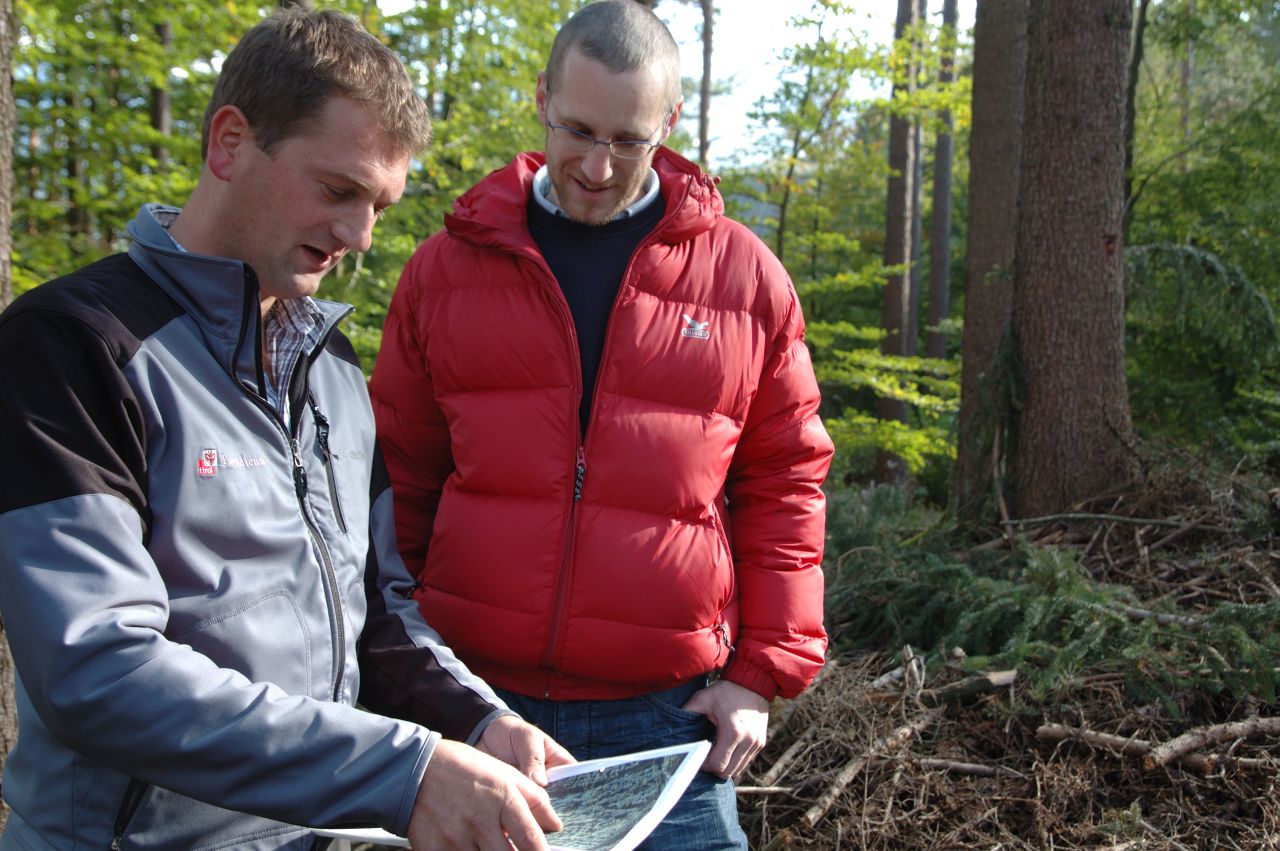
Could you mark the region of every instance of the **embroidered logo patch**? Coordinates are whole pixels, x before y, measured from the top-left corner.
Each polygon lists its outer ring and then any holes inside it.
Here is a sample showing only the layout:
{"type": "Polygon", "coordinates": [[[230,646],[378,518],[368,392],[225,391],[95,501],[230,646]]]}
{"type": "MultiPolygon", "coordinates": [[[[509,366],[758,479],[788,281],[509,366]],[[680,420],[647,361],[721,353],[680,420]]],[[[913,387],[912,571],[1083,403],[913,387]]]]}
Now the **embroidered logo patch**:
{"type": "Polygon", "coordinates": [[[203,449],[197,463],[197,474],[202,477],[211,477],[217,475],[218,465],[218,453],[216,449],[203,449]]]}
{"type": "Polygon", "coordinates": [[[709,322],[700,322],[694,319],[687,314],[682,314],[686,324],[681,330],[681,335],[684,337],[704,339],[708,339],[710,335],[708,330],[709,322]]]}

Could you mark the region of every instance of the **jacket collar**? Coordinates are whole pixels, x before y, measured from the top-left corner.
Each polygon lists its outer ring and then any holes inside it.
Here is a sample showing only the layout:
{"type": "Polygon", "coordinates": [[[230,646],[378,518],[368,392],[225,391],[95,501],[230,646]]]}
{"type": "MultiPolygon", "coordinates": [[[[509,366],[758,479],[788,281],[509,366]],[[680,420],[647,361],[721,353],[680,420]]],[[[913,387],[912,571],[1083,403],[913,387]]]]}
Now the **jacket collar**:
{"type": "MultiPolygon", "coordinates": [[[[527,228],[527,206],[531,201],[534,176],[546,160],[541,152],[527,152],[519,155],[507,166],[490,174],[456,201],[453,212],[445,215],[445,225],[449,232],[476,244],[514,251],[537,251],[527,228]]],[[[662,196],[666,201],[666,213],[654,232],[655,239],[672,244],[683,242],[710,228],[723,213],[724,205],[713,178],[705,174],[693,163],[666,147],[659,147],[653,162],[653,168],[658,174],[662,196]]]]}
{"type": "MultiPolygon", "coordinates": [[[[129,255],[194,321],[201,331],[206,345],[232,377],[252,392],[266,397],[261,351],[262,330],[258,280],[252,269],[240,260],[192,253],[178,249],[165,228],[156,217],[156,211],[178,212],[177,208],[145,203],[127,227],[132,239],[129,255]]],[[[313,299],[324,318],[324,328],[318,345],[323,345],[339,321],[352,311],[349,305],[313,299]]]]}

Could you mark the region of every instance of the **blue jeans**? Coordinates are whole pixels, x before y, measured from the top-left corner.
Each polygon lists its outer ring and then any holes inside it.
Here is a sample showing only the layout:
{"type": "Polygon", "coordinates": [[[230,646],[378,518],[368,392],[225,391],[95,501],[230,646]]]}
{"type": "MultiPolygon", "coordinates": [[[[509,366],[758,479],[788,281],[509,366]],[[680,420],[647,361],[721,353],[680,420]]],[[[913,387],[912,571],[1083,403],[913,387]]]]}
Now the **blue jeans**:
{"type": "MultiPolygon", "coordinates": [[[[676,688],[620,700],[582,701],[552,701],[528,697],[500,689],[494,689],[509,707],[554,738],[579,760],[607,757],[714,738],[715,726],[705,717],[682,709],[683,704],[707,683],[701,678],[676,688]]],[[[733,783],[706,772],[698,773],[680,800],[663,821],[638,848],[642,851],[747,851],[747,839],[739,824],[733,783]]]]}

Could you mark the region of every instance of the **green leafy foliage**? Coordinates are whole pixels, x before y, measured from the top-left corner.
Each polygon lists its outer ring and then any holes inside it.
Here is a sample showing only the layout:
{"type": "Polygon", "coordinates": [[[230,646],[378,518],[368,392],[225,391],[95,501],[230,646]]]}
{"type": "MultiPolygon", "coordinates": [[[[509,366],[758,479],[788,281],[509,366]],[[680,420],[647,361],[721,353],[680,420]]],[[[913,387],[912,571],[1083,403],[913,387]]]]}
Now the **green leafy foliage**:
{"type": "Polygon", "coordinates": [[[963,647],[973,668],[1016,667],[1030,681],[1033,694],[1045,701],[1073,687],[1084,673],[1118,672],[1134,700],[1161,700],[1173,714],[1178,711],[1174,695],[1189,689],[1274,700],[1276,681],[1274,661],[1280,653],[1280,601],[1250,605],[1222,604],[1200,620],[1183,617],[1160,618],[1142,608],[1129,587],[1098,582],[1082,569],[1074,550],[1021,546],[1011,555],[976,548],[957,554],[954,540],[939,526],[911,532],[921,519],[909,511],[900,493],[883,486],[862,491],[833,494],[829,514],[827,620],[842,650],[895,647],[905,643],[941,652],[950,647],[963,647]]]}

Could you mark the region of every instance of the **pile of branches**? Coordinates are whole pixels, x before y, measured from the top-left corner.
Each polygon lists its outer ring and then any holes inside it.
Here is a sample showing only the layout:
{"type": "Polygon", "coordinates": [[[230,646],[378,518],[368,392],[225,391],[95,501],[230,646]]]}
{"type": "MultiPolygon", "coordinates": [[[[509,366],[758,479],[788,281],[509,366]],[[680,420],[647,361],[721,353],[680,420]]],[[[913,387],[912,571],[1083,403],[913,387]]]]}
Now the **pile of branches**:
{"type": "Polygon", "coordinates": [[[1274,848],[1280,825],[1277,773],[1280,764],[1280,718],[1245,713],[1238,721],[1191,728],[1176,737],[1159,707],[1132,707],[1115,683],[1085,682],[1070,703],[1034,706],[1015,671],[967,673],[957,658],[930,680],[923,660],[906,649],[906,663],[883,674],[888,658],[874,654],[828,664],[823,677],[807,692],[775,714],[769,744],[739,786],[739,809],[753,849],[1021,849],[1274,848]]]}
{"type": "Polygon", "coordinates": [[[997,522],[986,539],[896,530],[883,493],[837,507],[828,592],[828,626],[837,655],[814,688],[776,714],[768,747],[743,781],[739,803],[752,848],[1112,849],[1280,848],[1280,714],[1275,705],[1280,677],[1280,489],[1269,489],[1269,478],[1239,469],[1217,474],[1184,457],[1146,463],[1143,481],[1054,516],[997,522]],[[884,652],[906,643],[927,651],[924,655],[884,652]]]}

